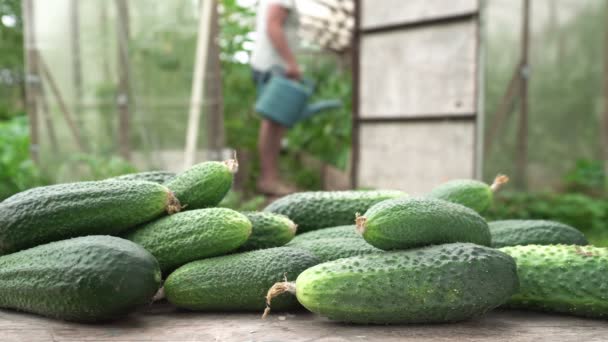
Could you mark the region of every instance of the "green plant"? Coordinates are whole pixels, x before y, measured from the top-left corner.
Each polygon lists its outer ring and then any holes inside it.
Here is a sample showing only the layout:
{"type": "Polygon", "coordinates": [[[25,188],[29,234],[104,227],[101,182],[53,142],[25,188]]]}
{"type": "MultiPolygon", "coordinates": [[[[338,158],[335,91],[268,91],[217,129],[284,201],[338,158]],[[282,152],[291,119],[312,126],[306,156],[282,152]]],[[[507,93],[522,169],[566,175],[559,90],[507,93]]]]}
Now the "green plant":
{"type": "Polygon", "coordinates": [[[48,183],[46,179],[42,176],[40,171],[30,158],[30,144],[27,117],[20,116],[5,122],[0,122],[0,201],[16,193],[32,187],[43,185],[48,183]]]}
{"type": "Polygon", "coordinates": [[[575,165],[564,177],[564,181],[566,188],[569,192],[582,192],[595,195],[603,193],[605,190],[606,178],[603,161],[597,160],[590,160],[583,159],[576,161],[575,165]]]}

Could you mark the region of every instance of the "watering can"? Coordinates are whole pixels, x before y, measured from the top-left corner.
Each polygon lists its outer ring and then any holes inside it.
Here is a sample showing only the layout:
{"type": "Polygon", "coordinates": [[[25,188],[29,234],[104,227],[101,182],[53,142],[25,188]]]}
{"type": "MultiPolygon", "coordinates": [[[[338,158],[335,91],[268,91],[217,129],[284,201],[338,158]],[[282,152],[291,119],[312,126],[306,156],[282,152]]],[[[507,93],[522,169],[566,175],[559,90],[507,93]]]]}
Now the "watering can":
{"type": "Polygon", "coordinates": [[[341,102],[335,99],[329,100],[323,100],[310,104],[308,102],[314,91],[314,84],[310,80],[296,81],[287,78],[281,74],[277,73],[273,73],[270,79],[262,88],[254,109],[264,117],[287,127],[291,127],[295,124],[312,116],[330,109],[341,107],[341,102]]]}

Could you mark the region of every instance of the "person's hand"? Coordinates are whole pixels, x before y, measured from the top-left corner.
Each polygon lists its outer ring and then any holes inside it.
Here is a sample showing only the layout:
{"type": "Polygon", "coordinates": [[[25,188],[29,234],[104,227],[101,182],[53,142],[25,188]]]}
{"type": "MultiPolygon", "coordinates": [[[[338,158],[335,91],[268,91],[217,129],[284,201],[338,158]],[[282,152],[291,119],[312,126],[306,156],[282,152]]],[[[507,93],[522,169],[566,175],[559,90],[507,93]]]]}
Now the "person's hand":
{"type": "Polygon", "coordinates": [[[301,72],[297,63],[293,62],[294,63],[289,63],[285,72],[285,76],[288,78],[295,80],[299,80],[301,77],[301,72]]]}

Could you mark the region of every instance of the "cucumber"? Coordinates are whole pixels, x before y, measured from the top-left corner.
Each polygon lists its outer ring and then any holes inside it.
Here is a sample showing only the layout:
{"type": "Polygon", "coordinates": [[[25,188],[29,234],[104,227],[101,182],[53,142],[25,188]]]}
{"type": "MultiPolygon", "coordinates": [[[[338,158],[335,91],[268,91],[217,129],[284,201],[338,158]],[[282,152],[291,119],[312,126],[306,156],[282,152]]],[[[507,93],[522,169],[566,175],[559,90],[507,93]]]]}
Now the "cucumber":
{"type": "Polygon", "coordinates": [[[310,311],[337,321],[364,324],[427,323],[453,322],[477,317],[506,302],[519,289],[515,262],[511,257],[495,249],[467,243],[456,243],[425,247],[404,251],[397,251],[340,259],[317,265],[301,273],[294,283],[277,283],[268,291],[268,305],[274,307],[274,297],[286,292],[294,293],[301,304],[310,311]]]}
{"type": "Polygon", "coordinates": [[[545,246],[541,245],[503,247],[500,250],[512,256],[516,261],[521,286],[519,292],[513,296],[507,304],[508,307],[523,309],[564,313],[579,316],[599,318],[608,318],[608,248],[588,246],[562,245],[545,246]]]}
{"type": "Polygon", "coordinates": [[[346,239],[354,238],[361,239],[361,235],[357,232],[355,224],[349,225],[333,227],[325,228],[312,231],[297,235],[289,244],[299,243],[305,241],[315,240],[322,239],[335,239],[339,238],[346,239]]]}
{"type": "Polygon", "coordinates": [[[103,234],[117,235],[128,229],[149,221],[166,213],[172,214],[180,210],[179,202],[168,188],[156,183],[140,181],[99,181],[93,182],[68,183],[35,188],[19,193],[0,203],[0,254],[6,254],[50,242],[78,236],[103,234]]]}
{"type": "Polygon", "coordinates": [[[221,162],[211,161],[200,163],[190,168],[179,174],[165,185],[174,192],[185,210],[189,210],[217,206],[232,187],[233,177],[238,168],[237,160],[233,159],[221,162]]]}
{"type": "Polygon", "coordinates": [[[492,246],[496,248],[510,246],[535,244],[542,245],[558,244],[577,245],[588,245],[587,239],[580,231],[575,228],[565,224],[553,221],[543,220],[502,220],[488,223],[492,239],[492,246]]]}
{"type": "MultiPolygon", "coordinates": [[[[285,278],[294,279],[303,271],[310,267],[319,263],[318,259],[307,251],[285,247],[277,247],[268,249],[258,250],[201,260],[189,263],[179,268],[169,275],[164,285],[166,297],[171,303],[181,308],[203,311],[261,311],[265,306],[265,293],[276,282],[285,278]]],[[[283,310],[292,309],[298,306],[297,302],[291,295],[278,298],[277,309],[283,310]]]]}
{"type": "Polygon", "coordinates": [[[478,213],[473,210],[461,205],[441,200],[425,198],[398,198],[379,203],[370,208],[364,215],[357,218],[357,228],[367,242],[376,247],[384,250],[401,249],[437,244],[457,242],[468,242],[487,246],[491,245],[491,238],[487,223],[478,213]]]}
{"type": "Polygon", "coordinates": [[[156,183],[163,184],[175,178],[176,174],[174,172],[166,171],[150,171],[146,172],[142,172],[123,175],[107,179],[107,180],[122,181],[148,181],[156,183]]]}
{"type": "Polygon", "coordinates": [[[208,208],[181,212],[144,225],[125,235],[125,238],[142,246],[152,254],[158,261],[164,275],[182,265],[195,260],[225,254],[236,249],[246,242],[252,230],[251,222],[242,214],[228,208],[208,208]]]}
{"type": "MultiPolygon", "coordinates": [[[[324,238],[305,240],[292,241],[285,246],[289,247],[298,248],[306,250],[318,257],[323,262],[331,261],[338,259],[361,255],[371,254],[384,252],[384,251],[374,247],[366,242],[360,235],[352,238],[324,238]]],[[[354,227],[350,228],[354,231],[354,227]]]]}
{"type": "Polygon", "coordinates": [[[434,188],[427,196],[430,198],[440,199],[463,205],[481,213],[490,208],[493,202],[493,194],[509,181],[509,177],[502,175],[498,175],[491,186],[487,184],[476,180],[455,180],[449,181],[434,188]]]}
{"type": "Polygon", "coordinates": [[[14,309],[70,321],[93,322],[117,319],[132,311],[139,306],[150,303],[160,285],[161,277],[158,263],[150,253],[134,243],[117,237],[105,236],[87,236],[49,243],[8,255],[0,257],[0,307],[14,309]]]}
{"type": "Polygon", "coordinates": [[[298,225],[298,233],[301,233],[322,228],[353,224],[356,212],[363,212],[373,205],[384,200],[401,196],[405,196],[404,192],[384,190],[386,191],[341,191],[327,192],[323,191],[311,192],[304,192],[296,193],[282,197],[265,208],[264,211],[282,214],[287,216],[298,225]]]}
{"type": "Polygon", "coordinates": [[[290,219],[283,215],[264,212],[244,212],[243,214],[252,222],[252,232],[248,239],[239,249],[239,251],[262,249],[282,246],[292,240],[296,233],[297,226],[290,219]]]}

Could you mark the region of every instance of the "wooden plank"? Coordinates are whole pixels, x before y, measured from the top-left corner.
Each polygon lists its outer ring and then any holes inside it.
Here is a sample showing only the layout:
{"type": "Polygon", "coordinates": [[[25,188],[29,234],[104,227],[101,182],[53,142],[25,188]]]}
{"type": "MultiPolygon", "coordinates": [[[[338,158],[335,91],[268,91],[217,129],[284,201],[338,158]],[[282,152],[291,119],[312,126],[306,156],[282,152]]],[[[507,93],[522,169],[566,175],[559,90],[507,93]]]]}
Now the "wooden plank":
{"type": "Polygon", "coordinates": [[[177,310],[168,304],[155,304],[118,322],[96,325],[77,324],[53,320],[22,313],[0,310],[0,340],[4,342],[41,341],[67,342],[82,341],[278,341],[300,342],[309,341],[332,342],[367,341],[397,342],[464,341],[510,342],[547,341],[557,342],[572,341],[604,341],[608,331],[606,321],[530,312],[496,310],[479,319],[450,324],[385,326],[379,325],[350,325],[335,323],[303,311],[273,314],[263,321],[258,313],[201,313],[177,310]]]}
{"type": "Polygon", "coordinates": [[[426,123],[422,122],[412,123],[360,123],[359,142],[360,146],[357,184],[362,187],[385,188],[394,188],[403,190],[411,194],[424,194],[440,183],[453,178],[473,178],[475,127],[474,122],[454,121],[443,121],[426,123]]]}
{"type": "Polygon", "coordinates": [[[365,29],[393,25],[403,24],[432,19],[465,14],[478,11],[478,0],[409,0],[405,1],[401,0],[362,0],[362,14],[361,27],[365,29]]]}
{"type": "Polygon", "coordinates": [[[476,20],[442,25],[435,27],[428,27],[377,34],[363,35],[361,40],[360,61],[360,117],[389,116],[452,115],[465,115],[477,112],[475,102],[477,25],[476,20]]]}

